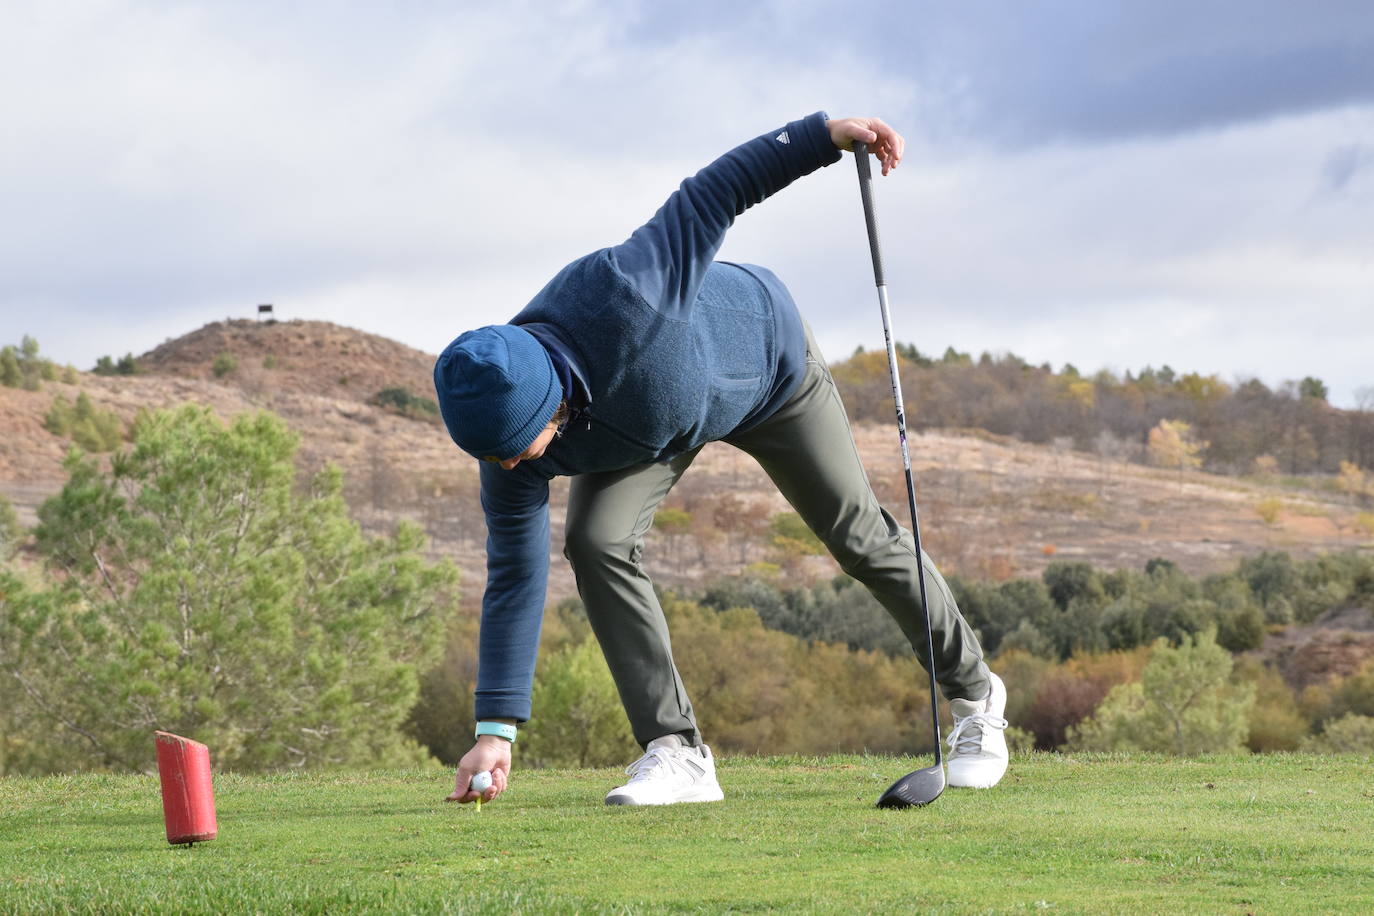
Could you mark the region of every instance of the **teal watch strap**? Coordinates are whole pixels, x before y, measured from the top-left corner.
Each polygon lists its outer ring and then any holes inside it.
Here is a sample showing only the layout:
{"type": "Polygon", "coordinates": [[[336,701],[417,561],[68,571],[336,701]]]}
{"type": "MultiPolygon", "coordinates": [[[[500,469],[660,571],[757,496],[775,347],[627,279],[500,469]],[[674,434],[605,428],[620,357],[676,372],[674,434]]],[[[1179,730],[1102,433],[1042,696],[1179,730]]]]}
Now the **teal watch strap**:
{"type": "Polygon", "coordinates": [[[516,726],[504,723],[488,721],[481,721],[476,724],[475,737],[480,737],[484,735],[493,735],[506,739],[513,744],[516,740],[517,732],[516,726]]]}

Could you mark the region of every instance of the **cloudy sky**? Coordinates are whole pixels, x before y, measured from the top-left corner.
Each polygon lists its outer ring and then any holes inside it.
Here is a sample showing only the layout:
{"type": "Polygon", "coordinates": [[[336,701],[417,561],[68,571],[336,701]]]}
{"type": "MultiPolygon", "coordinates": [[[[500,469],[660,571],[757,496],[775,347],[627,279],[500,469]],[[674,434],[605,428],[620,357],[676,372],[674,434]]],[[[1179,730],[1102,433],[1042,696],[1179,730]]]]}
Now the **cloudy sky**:
{"type": "MultiPolygon", "coordinates": [[[[737,143],[813,111],[884,117],[908,136],[906,163],[877,189],[897,336],[927,350],[1012,351],[1036,362],[1125,370],[1149,364],[1278,382],[1311,374],[1326,380],[1340,405],[1374,382],[1374,6],[1367,1],[929,2],[518,2],[165,2],[60,0],[0,5],[0,344],[33,334],[50,357],[87,369],[100,354],[138,353],[216,319],[253,316],[257,302],[274,302],[281,317],[319,319],[362,328],[435,353],[464,328],[506,320],[567,260],[626,237],[684,177],[737,143]]],[[[848,157],[741,217],[721,257],[767,265],[787,281],[829,354],[883,346],[853,169],[848,157]]]]}

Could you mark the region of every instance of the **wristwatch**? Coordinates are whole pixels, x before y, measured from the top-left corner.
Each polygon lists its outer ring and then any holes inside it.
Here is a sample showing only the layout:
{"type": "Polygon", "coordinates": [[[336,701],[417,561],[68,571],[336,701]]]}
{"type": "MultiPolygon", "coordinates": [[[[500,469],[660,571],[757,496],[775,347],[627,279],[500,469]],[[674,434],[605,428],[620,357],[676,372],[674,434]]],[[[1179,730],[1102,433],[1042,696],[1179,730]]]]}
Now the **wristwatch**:
{"type": "Polygon", "coordinates": [[[475,737],[480,737],[484,735],[494,735],[505,739],[513,744],[516,740],[517,730],[516,725],[491,721],[479,721],[476,726],[475,737]]]}

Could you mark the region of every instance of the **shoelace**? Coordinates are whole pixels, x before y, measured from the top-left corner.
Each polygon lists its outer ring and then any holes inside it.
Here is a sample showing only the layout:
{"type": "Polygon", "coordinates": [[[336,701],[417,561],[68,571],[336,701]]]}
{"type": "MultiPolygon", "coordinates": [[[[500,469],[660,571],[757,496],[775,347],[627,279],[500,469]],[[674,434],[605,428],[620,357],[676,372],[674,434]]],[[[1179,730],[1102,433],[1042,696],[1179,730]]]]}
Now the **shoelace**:
{"type": "Polygon", "coordinates": [[[947,740],[953,754],[980,754],[982,749],[983,727],[1005,729],[1009,724],[1006,719],[986,713],[977,713],[967,717],[955,718],[955,727],[947,740]]]}
{"type": "Polygon", "coordinates": [[[669,748],[655,748],[645,754],[626,768],[625,773],[631,777],[631,781],[642,778],[648,778],[659,768],[686,773],[694,778],[699,777],[704,770],[697,768],[697,772],[693,773],[689,771],[689,762],[669,748]]]}

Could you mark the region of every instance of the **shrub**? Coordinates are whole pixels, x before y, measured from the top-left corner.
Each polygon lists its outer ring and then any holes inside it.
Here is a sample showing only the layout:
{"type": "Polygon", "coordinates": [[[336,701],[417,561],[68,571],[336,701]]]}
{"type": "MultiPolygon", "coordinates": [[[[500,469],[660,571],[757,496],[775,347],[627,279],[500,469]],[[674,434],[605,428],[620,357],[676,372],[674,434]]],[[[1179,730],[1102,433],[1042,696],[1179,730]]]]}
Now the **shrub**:
{"type": "Polygon", "coordinates": [[[970,581],[958,576],[949,576],[948,583],[963,616],[977,632],[986,653],[995,654],[1003,648],[1003,640],[1017,633],[1014,646],[1038,654],[1051,654],[1057,651],[1051,634],[1056,632],[1060,615],[1044,583],[1036,579],[1011,579],[998,584],[970,581]]]}
{"type": "MultiPolygon", "coordinates": [[[[1022,620],[1015,630],[1005,635],[997,645],[999,654],[1010,652],[1022,652],[1045,659],[1053,659],[1058,657],[1058,652],[1053,642],[1045,636],[1028,620],[1022,620]]],[[[985,650],[988,645],[984,643],[985,650]]]]}
{"type": "Polygon", "coordinates": [[[399,387],[391,387],[378,392],[370,401],[373,405],[410,418],[438,422],[440,416],[437,403],[431,398],[413,395],[407,389],[399,387]]]}
{"type": "Polygon", "coordinates": [[[0,493],[0,563],[12,555],[22,536],[23,532],[19,522],[17,513],[12,504],[4,495],[0,493]]]}
{"type": "Polygon", "coordinates": [[[1328,754],[1358,754],[1367,755],[1374,754],[1374,717],[1351,713],[1329,723],[1321,735],[1314,736],[1305,743],[1303,749],[1314,752],[1328,754]]]}
{"type": "Polygon", "coordinates": [[[1213,605],[1212,614],[1218,629],[1217,641],[1231,653],[1239,653],[1260,647],[1266,635],[1263,614],[1246,584],[1237,577],[1229,575],[1207,577],[1203,582],[1203,596],[1213,605]]]}
{"type": "Polygon", "coordinates": [[[1320,698],[1321,703],[1308,703],[1318,721],[1323,723],[1349,714],[1374,716],[1374,658],[1370,658],[1355,672],[1345,677],[1333,678],[1312,694],[1314,698],[1320,698]]]}
{"type": "MultiPolygon", "coordinates": [[[[1298,585],[1298,577],[1291,558],[1285,552],[1263,552],[1257,556],[1244,558],[1239,565],[1238,575],[1246,581],[1266,612],[1266,617],[1270,619],[1269,608],[1282,599],[1290,600],[1298,585]]],[[[1288,622],[1285,620],[1274,620],[1269,622],[1288,622]]]]}
{"type": "Polygon", "coordinates": [[[1236,685],[1227,683],[1233,664],[1231,656],[1215,642],[1215,632],[1205,631],[1172,648],[1162,639],[1156,642],[1154,652],[1139,682],[1114,686],[1092,718],[1070,731],[1069,745],[1082,750],[1153,751],[1182,755],[1240,751],[1247,736],[1249,710],[1254,702],[1254,687],[1248,684],[1236,685]]]}
{"type": "Polygon", "coordinates": [[[88,452],[97,453],[110,451],[118,447],[124,441],[124,427],[117,414],[111,411],[103,411],[96,409],[85,392],[80,392],[74,405],[61,394],[55,397],[44,419],[44,428],[56,435],[71,437],[76,445],[88,452]]]}
{"type": "Polygon", "coordinates": [[[236,371],[238,367],[238,360],[229,352],[225,351],[218,354],[215,358],[212,364],[212,371],[216,378],[222,378],[236,371]]]}
{"type": "Polygon", "coordinates": [[[0,385],[8,387],[17,387],[29,390],[40,390],[43,381],[52,381],[58,379],[60,369],[55,363],[40,356],[40,348],[38,342],[32,337],[25,335],[18,347],[8,345],[0,349],[0,385]]]}
{"type": "Polygon", "coordinates": [[[1011,722],[1023,726],[1042,682],[1053,666],[1047,659],[1021,650],[1007,649],[991,665],[1007,686],[1007,705],[1004,715],[1011,722]]]}
{"type": "Polygon", "coordinates": [[[1236,682],[1252,684],[1255,691],[1255,702],[1249,713],[1246,746],[1253,752],[1282,752],[1299,750],[1310,732],[1310,724],[1299,708],[1295,696],[1278,672],[1251,658],[1244,658],[1237,662],[1233,677],[1236,682]]]}
{"type": "Polygon", "coordinates": [[[46,430],[55,435],[62,436],[70,436],[74,420],[74,411],[72,403],[64,395],[58,395],[54,399],[44,418],[43,425],[46,430]]]}
{"type": "Polygon", "coordinates": [[[129,376],[141,373],[141,368],[130,352],[116,362],[108,355],[100,357],[92,370],[94,374],[105,376],[129,376]]]}
{"type": "Polygon", "coordinates": [[[1265,497],[1257,502],[1254,507],[1256,512],[1265,524],[1271,526],[1276,525],[1284,507],[1284,503],[1282,499],[1275,497],[1265,497]]]}
{"type": "Polygon", "coordinates": [[[1042,577],[1051,597],[1060,610],[1067,610],[1073,599],[1082,598],[1101,605],[1105,596],[1098,574],[1092,566],[1085,562],[1054,561],[1050,563],[1043,572],[1042,577]]]}
{"type": "Polygon", "coordinates": [[[0,350],[0,385],[7,387],[22,387],[24,380],[24,375],[18,357],[17,352],[13,346],[7,346],[0,350]]]}
{"type": "Polygon", "coordinates": [[[1259,648],[1263,644],[1266,634],[1263,616],[1257,607],[1251,603],[1230,609],[1222,610],[1217,617],[1217,641],[1226,650],[1233,653],[1239,653],[1259,648]]]}
{"type": "Polygon", "coordinates": [[[1060,671],[1047,675],[1041,683],[1035,697],[1034,705],[1027,716],[1022,720],[1022,724],[1034,737],[1036,747],[1043,749],[1055,749],[1065,744],[1070,729],[1091,716],[1111,688],[1107,685],[1098,683],[1060,671]]]}
{"type": "Polygon", "coordinates": [[[1076,656],[1060,665],[1045,671],[1033,694],[1034,700],[1018,721],[1034,735],[1037,747],[1044,749],[1058,748],[1066,742],[1069,730],[1090,716],[1113,687],[1139,679],[1148,655],[1148,650],[1139,649],[1132,652],[1092,653],[1076,656]]]}
{"type": "Polygon", "coordinates": [[[798,513],[790,510],[773,515],[770,522],[771,543],[780,564],[785,568],[795,568],[804,557],[825,555],[826,550],[823,544],[804,522],[798,513]]]}
{"type": "Polygon", "coordinates": [[[1293,615],[1299,622],[1311,622],[1329,611],[1368,601],[1374,594],[1374,558],[1351,551],[1342,553],[1323,554],[1304,561],[1295,568],[1297,583],[1291,600],[1293,615]]]}

